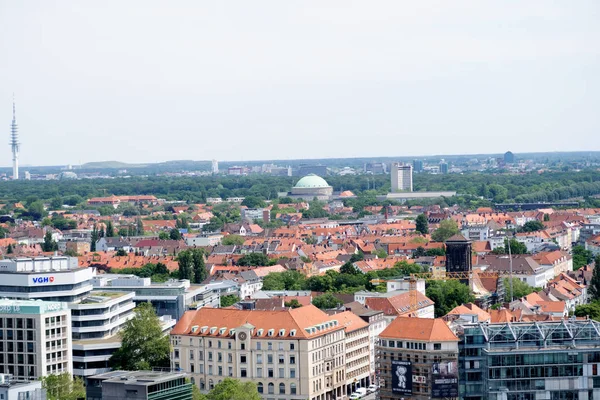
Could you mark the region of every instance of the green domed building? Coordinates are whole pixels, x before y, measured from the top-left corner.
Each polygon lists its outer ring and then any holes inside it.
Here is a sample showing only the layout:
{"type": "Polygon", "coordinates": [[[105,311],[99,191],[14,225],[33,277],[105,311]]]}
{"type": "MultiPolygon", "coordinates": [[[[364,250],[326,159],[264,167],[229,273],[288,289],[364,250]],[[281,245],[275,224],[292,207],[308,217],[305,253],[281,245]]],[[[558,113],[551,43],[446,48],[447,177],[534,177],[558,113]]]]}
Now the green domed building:
{"type": "Polygon", "coordinates": [[[333,188],[322,178],[314,174],[309,174],[300,179],[292,189],[291,196],[295,198],[302,198],[306,200],[311,200],[315,197],[320,200],[329,200],[333,194],[333,188]]]}

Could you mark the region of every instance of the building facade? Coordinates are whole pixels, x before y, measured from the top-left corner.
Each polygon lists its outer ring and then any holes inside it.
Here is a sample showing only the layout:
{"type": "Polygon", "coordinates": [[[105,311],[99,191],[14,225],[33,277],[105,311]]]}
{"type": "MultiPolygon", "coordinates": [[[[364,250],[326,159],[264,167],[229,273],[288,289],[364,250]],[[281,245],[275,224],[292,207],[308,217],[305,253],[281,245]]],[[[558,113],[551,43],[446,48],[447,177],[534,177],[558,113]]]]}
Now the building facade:
{"type": "Polygon", "coordinates": [[[95,268],[79,268],[76,257],[55,257],[21,258],[0,260],[0,297],[20,299],[38,299],[51,301],[74,302],[86,297],[93,288],[90,280],[95,274],[95,268]]]}
{"type": "Polygon", "coordinates": [[[392,163],[391,170],[391,191],[396,192],[400,191],[411,192],[413,191],[413,182],[412,175],[413,169],[412,165],[406,165],[399,163],[392,163]]]}
{"type": "Polygon", "coordinates": [[[561,320],[557,321],[499,323],[493,324],[466,324],[461,327],[459,350],[460,396],[466,400],[530,400],[545,399],[552,400],[567,399],[588,400],[600,398],[600,324],[592,320],[561,320]]]}
{"type": "Polygon", "coordinates": [[[88,384],[86,390],[86,396],[87,400],[120,400],[124,399],[133,400],[192,400],[192,384],[187,382],[185,374],[169,372],[147,371],[123,371],[119,370],[93,376],[88,379],[88,384]]]}
{"type": "Polygon", "coordinates": [[[184,370],[201,391],[209,391],[225,377],[256,382],[260,396],[267,399],[320,400],[338,398],[349,395],[356,385],[369,385],[369,359],[368,324],[352,313],[346,312],[331,316],[312,306],[276,311],[217,309],[204,308],[186,313],[171,332],[172,356],[172,368],[184,370]]]}
{"type": "Polygon", "coordinates": [[[390,324],[380,335],[380,339],[377,348],[377,369],[380,387],[379,392],[379,399],[384,400],[401,399],[410,399],[427,400],[433,398],[442,398],[453,399],[458,398],[458,338],[442,319],[422,319],[399,317],[390,324]]]}
{"type": "Polygon", "coordinates": [[[48,302],[36,300],[15,300],[1,299],[0,304],[0,374],[8,374],[18,379],[27,380],[36,380],[49,374],[72,373],[71,343],[71,316],[66,304],[61,302],[48,302]]]}

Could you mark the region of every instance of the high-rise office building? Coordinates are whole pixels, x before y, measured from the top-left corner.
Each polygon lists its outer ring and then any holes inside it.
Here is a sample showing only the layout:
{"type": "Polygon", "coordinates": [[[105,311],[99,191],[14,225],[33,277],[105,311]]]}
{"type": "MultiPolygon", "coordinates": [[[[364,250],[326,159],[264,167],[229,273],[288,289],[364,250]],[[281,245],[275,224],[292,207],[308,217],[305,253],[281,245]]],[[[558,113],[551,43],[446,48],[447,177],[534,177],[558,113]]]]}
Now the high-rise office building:
{"type": "Polygon", "coordinates": [[[448,170],[449,168],[448,163],[443,160],[442,159],[439,165],[439,172],[442,174],[448,174],[448,170]]]}
{"type": "Polygon", "coordinates": [[[71,316],[66,303],[35,300],[17,300],[1,299],[0,304],[0,362],[0,374],[9,374],[19,379],[36,380],[49,374],[72,373],[72,367],[71,316]]]}
{"type": "Polygon", "coordinates": [[[413,168],[411,165],[407,165],[399,163],[392,163],[391,170],[391,186],[392,192],[403,191],[412,192],[413,190],[412,172],[413,168]]]}
{"type": "Polygon", "coordinates": [[[504,163],[507,164],[513,164],[515,160],[514,154],[510,151],[509,151],[504,154],[504,163]]]}
{"type": "Polygon", "coordinates": [[[413,159],[413,166],[414,172],[422,172],[423,170],[423,162],[424,161],[415,159],[414,161],[413,159]]]}
{"type": "Polygon", "coordinates": [[[218,174],[219,170],[218,163],[218,161],[213,159],[212,162],[211,170],[213,174],[218,174]]]}

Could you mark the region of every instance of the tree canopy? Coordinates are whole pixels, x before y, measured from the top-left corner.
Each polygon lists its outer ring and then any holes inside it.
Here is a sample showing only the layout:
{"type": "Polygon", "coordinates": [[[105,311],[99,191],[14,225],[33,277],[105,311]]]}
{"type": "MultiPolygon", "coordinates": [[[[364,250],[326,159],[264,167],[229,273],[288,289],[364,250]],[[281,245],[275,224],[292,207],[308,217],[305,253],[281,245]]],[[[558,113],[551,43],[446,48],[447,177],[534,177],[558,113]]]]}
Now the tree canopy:
{"type": "Polygon", "coordinates": [[[218,383],[206,396],[208,400],[262,400],[257,390],[256,384],[252,382],[242,382],[238,380],[230,378],[225,378],[222,382],[218,383]]]}
{"type": "Polygon", "coordinates": [[[593,254],[590,250],[586,250],[584,246],[579,245],[572,248],[573,264],[573,270],[577,270],[582,267],[591,263],[594,259],[593,254]]]}
{"type": "Polygon", "coordinates": [[[426,296],[435,303],[435,316],[440,317],[445,315],[457,306],[474,301],[475,299],[468,286],[456,280],[450,280],[446,281],[427,281],[426,296]]]}
{"type": "Polygon", "coordinates": [[[505,302],[509,302],[515,299],[518,299],[528,295],[536,291],[536,288],[531,287],[531,286],[517,278],[512,278],[513,288],[513,296],[511,300],[510,295],[510,286],[511,278],[504,278],[503,283],[505,292],[504,299],[505,302]]]}
{"type": "Polygon", "coordinates": [[[439,228],[434,231],[432,235],[432,239],[437,242],[444,242],[451,237],[460,232],[457,223],[453,220],[448,219],[441,221],[439,228]]]}
{"type": "Polygon", "coordinates": [[[320,309],[331,309],[339,307],[343,303],[331,293],[326,293],[322,295],[317,296],[312,299],[312,304],[316,307],[320,309]]]}
{"type": "Polygon", "coordinates": [[[121,347],[114,353],[110,360],[111,367],[115,369],[130,370],[149,370],[155,367],[169,367],[170,363],[170,355],[169,357],[170,345],[168,335],[163,334],[160,322],[151,304],[149,303],[142,303],[134,310],[135,316],[126,323],[120,334],[122,341],[121,347]]]}
{"type": "Polygon", "coordinates": [[[546,229],[543,223],[537,220],[527,221],[520,230],[522,232],[533,232],[542,230],[546,229]]]}
{"type": "Polygon", "coordinates": [[[223,245],[243,245],[243,244],[245,240],[242,236],[233,234],[225,236],[224,236],[220,243],[223,245]]]}
{"type": "Polygon", "coordinates": [[[415,222],[416,222],[416,231],[424,235],[428,234],[429,232],[428,224],[428,220],[425,214],[421,214],[419,215],[418,215],[415,222]]]}
{"type": "Polygon", "coordinates": [[[48,400],[78,400],[86,397],[86,391],[82,379],[78,377],[72,378],[69,373],[58,374],[48,375],[42,378],[42,387],[47,390],[47,396],[48,400]]]}

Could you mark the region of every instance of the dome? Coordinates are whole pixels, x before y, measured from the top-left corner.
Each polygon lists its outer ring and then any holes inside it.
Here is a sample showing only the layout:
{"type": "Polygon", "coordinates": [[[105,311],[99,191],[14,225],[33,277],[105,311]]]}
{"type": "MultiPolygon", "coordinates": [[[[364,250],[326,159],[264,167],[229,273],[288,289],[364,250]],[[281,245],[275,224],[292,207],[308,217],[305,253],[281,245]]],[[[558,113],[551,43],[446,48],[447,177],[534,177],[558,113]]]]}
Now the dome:
{"type": "Polygon", "coordinates": [[[295,188],[326,188],[330,187],[326,181],[322,178],[314,174],[309,174],[298,181],[294,187],[295,188]]]}

